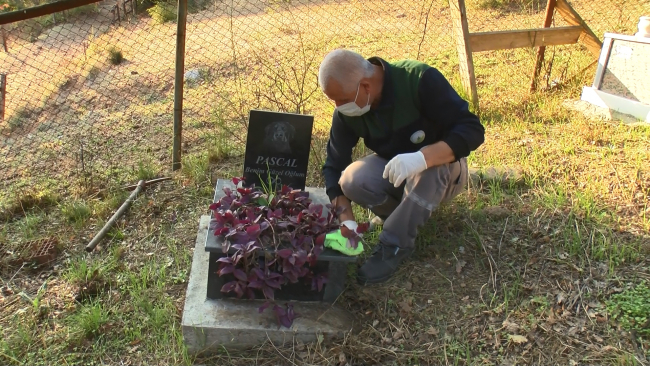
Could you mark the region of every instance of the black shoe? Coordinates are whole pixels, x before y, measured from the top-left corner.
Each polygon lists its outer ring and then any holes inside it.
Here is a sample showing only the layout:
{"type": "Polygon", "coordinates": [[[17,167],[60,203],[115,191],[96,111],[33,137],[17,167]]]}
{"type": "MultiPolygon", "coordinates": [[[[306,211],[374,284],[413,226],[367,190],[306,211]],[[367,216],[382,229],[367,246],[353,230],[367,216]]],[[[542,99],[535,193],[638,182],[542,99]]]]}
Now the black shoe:
{"type": "Polygon", "coordinates": [[[358,271],[357,278],[358,282],[362,285],[374,283],[380,283],[389,279],[396,271],[399,265],[413,253],[414,248],[403,248],[387,245],[380,242],[374,249],[371,255],[361,267],[358,271]]]}

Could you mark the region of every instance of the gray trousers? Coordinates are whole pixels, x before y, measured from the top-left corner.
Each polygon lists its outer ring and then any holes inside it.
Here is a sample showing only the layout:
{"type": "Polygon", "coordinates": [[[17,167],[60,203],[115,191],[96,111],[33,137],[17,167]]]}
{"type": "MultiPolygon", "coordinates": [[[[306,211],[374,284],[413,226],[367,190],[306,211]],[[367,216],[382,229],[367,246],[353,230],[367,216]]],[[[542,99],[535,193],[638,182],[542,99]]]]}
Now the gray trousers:
{"type": "Polygon", "coordinates": [[[345,169],[339,181],[345,196],[353,202],[372,211],[376,215],[384,220],[383,229],[379,237],[380,241],[385,244],[405,248],[413,248],[418,229],[430,218],[431,214],[441,203],[449,201],[465,190],[468,179],[467,159],[463,158],[458,162],[452,163],[430,168],[415,176],[407,179],[398,189],[382,176],[387,160],[374,154],[365,157],[352,163],[345,169]]]}

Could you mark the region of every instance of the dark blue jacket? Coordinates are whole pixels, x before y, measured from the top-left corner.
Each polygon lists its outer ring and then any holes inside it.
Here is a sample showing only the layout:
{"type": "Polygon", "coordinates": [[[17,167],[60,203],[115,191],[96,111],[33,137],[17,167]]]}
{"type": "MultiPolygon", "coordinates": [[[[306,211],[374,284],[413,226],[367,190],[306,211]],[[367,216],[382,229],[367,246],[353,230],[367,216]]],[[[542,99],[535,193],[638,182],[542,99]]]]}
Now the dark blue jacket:
{"type": "Polygon", "coordinates": [[[484,142],[484,128],[476,115],[469,111],[468,103],[460,97],[443,75],[436,69],[419,61],[407,60],[389,63],[378,57],[373,57],[368,61],[384,67],[384,82],[382,90],[380,105],[360,117],[350,117],[334,111],[327,149],[327,156],[322,171],[324,175],[327,194],[331,200],[343,194],[338,182],[342,172],[352,161],[352,151],[361,137],[366,147],[388,161],[398,154],[414,152],[425,146],[440,141],[446,142],[452,150],[457,160],[467,156],[484,142]],[[416,139],[413,137],[421,136],[423,131],[425,139],[416,139]]]}

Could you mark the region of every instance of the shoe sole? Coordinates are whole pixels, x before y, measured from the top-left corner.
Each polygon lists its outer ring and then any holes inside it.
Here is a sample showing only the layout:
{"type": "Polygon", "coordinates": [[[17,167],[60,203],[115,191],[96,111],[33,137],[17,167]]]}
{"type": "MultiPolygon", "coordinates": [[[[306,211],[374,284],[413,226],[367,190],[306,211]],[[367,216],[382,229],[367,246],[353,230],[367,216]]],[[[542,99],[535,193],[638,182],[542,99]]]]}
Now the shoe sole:
{"type": "MultiPolygon", "coordinates": [[[[392,274],[376,279],[368,280],[364,280],[358,277],[357,276],[357,281],[359,285],[365,286],[364,285],[381,283],[385,282],[391,278],[397,272],[397,268],[392,274]]],[[[414,251],[404,258],[401,264],[408,261],[411,257],[413,255],[414,251]]]]}
{"type": "Polygon", "coordinates": [[[378,279],[368,280],[357,279],[358,284],[362,285],[362,286],[370,284],[374,284],[386,282],[388,280],[395,274],[393,272],[393,274],[378,279]]]}

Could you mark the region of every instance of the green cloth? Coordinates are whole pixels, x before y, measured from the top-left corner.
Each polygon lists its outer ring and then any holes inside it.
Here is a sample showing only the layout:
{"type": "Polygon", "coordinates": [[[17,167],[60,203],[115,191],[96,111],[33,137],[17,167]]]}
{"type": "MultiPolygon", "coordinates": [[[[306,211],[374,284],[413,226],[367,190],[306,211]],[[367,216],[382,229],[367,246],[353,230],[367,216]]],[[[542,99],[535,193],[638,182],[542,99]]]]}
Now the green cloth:
{"type": "Polygon", "coordinates": [[[363,244],[360,240],[356,249],[352,248],[347,238],[342,236],[340,228],[326,235],[324,246],[340,252],[346,255],[351,256],[355,256],[360,254],[364,251],[363,244]]]}

